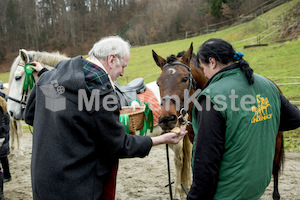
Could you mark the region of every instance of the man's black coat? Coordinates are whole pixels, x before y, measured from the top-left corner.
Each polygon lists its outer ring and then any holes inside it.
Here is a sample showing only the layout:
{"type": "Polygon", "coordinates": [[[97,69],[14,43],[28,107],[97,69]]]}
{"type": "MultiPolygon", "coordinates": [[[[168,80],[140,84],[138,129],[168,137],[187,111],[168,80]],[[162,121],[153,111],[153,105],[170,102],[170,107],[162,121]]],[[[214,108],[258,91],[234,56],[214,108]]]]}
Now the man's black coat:
{"type": "Polygon", "coordinates": [[[99,87],[100,101],[95,100],[91,109],[89,103],[93,101],[93,96],[86,86],[81,57],[78,57],[59,63],[54,70],[42,74],[32,91],[26,107],[25,116],[25,120],[28,124],[33,125],[33,138],[32,161],[31,166],[33,198],[45,200],[63,199],[78,200],[89,199],[87,200],[99,199],[102,191],[103,181],[105,177],[111,171],[112,165],[116,163],[119,158],[130,157],[143,157],[148,154],[152,146],[152,141],[150,137],[135,136],[126,134],[124,126],[119,121],[119,102],[112,104],[105,104],[109,108],[115,107],[114,111],[109,111],[105,108],[103,101],[107,95],[116,96],[110,81],[104,83],[99,87]],[[65,108],[56,112],[57,108],[63,108],[65,105],[65,108]],[[83,110],[80,109],[80,104],[83,104],[83,110]],[[100,110],[97,112],[97,102],[100,110]],[[83,99],[86,93],[87,99],[83,99]],[[59,85],[60,90],[57,90],[59,85]]]}

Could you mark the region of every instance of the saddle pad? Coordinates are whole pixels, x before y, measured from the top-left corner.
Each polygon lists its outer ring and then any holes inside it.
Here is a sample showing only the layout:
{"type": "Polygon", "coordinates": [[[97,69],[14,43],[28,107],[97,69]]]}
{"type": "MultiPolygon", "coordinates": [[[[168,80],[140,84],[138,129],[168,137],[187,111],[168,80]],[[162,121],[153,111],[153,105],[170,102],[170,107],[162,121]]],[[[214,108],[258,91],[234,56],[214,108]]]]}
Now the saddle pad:
{"type": "Polygon", "coordinates": [[[153,125],[156,126],[158,125],[158,119],[161,114],[161,108],[159,103],[153,92],[148,88],[147,88],[144,93],[138,94],[138,95],[140,102],[143,102],[150,103],[150,109],[152,110],[153,116],[153,125]]]}

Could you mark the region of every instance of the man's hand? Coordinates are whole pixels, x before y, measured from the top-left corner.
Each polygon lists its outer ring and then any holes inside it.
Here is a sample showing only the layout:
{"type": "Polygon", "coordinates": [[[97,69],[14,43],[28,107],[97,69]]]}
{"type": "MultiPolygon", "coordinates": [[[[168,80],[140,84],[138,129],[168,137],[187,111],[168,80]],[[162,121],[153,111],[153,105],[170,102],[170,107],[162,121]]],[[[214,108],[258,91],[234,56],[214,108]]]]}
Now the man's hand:
{"type": "Polygon", "coordinates": [[[187,130],[186,132],[185,127],[184,128],[182,125],[180,134],[174,133],[172,132],[166,133],[162,135],[156,137],[152,137],[153,146],[161,144],[176,144],[187,134],[187,130]]]}
{"type": "Polygon", "coordinates": [[[38,62],[32,61],[34,62],[31,62],[29,63],[33,65],[29,66],[35,70],[35,71],[40,72],[44,67],[38,62]]]}

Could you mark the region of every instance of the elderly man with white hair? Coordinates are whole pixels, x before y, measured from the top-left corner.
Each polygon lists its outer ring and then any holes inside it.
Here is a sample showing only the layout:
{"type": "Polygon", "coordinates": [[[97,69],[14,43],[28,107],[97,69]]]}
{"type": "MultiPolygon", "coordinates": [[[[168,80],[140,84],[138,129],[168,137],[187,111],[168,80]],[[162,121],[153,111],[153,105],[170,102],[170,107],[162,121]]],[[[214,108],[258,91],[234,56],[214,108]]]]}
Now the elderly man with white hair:
{"type": "Polygon", "coordinates": [[[33,199],[51,200],[56,199],[72,200],[93,199],[114,199],[115,193],[116,177],[119,158],[145,157],[150,151],[152,146],[165,143],[173,144],[178,143],[186,133],[183,129],[180,134],[170,133],[151,138],[147,136],[139,136],[126,134],[124,125],[119,121],[120,109],[120,103],[114,90],[114,82],[119,76],[123,76],[125,68],[129,61],[130,55],[129,51],[130,47],[129,43],[117,36],[104,37],[95,44],[89,53],[89,58],[84,58],[80,56],[58,63],[54,70],[48,71],[42,69],[40,63],[34,62],[32,68],[40,72],[40,77],[33,89],[29,98],[25,112],[25,120],[28,124],[33,125],[33,145],[31,166],[33,199]],[[46,108],[46,100],[56,102],[64,101],[64,109],[58,110],[46,108]],[[40,89],[44,87],[60,88],[55,96],[60,96],[59,100],[53,98],[40,89]]]}

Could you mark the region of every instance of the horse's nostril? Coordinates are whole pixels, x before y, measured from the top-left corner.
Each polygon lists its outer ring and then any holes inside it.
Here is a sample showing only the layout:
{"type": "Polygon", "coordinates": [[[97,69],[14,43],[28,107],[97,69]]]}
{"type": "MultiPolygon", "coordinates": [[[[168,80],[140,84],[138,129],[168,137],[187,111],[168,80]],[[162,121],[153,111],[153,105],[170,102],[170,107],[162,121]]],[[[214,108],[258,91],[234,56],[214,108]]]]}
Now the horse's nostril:
{"type": "Polygon", "coordinates": [[[13,112],[11,111],[9,111],[9,114],[12,118],[13,116],[13,112]]]}
{"type": "Polygon", "coordinates": [[[159,117],[159,123],[175,123],[177,120],[177,116],[175,115],[171,115],[167,117],[159,117]]]}
{"type": "Polygon", "coordinates": [[[160,116],[158,119],[159,124],[160,123],[162,123],[162,118],[160,116]]]}
{"type": "Polygon", "coordinates": [[[175,115],[170,115],[170,121],[175,122],[177,121],[177,116],[175,115]]]}

